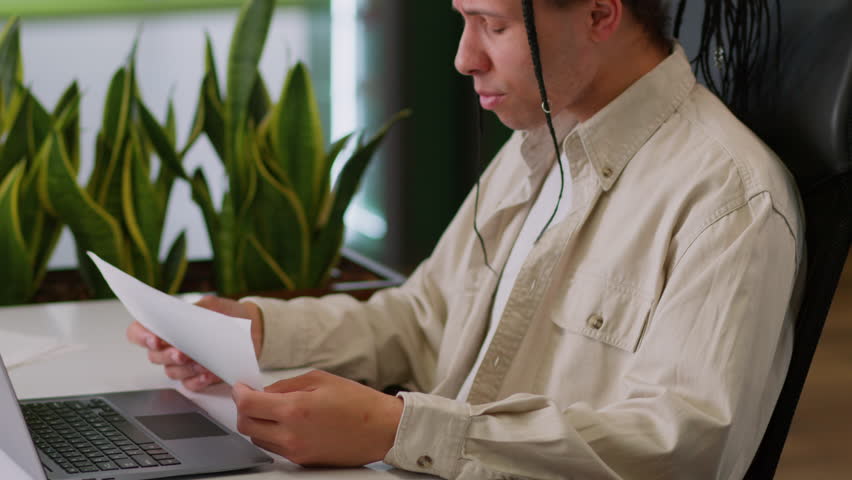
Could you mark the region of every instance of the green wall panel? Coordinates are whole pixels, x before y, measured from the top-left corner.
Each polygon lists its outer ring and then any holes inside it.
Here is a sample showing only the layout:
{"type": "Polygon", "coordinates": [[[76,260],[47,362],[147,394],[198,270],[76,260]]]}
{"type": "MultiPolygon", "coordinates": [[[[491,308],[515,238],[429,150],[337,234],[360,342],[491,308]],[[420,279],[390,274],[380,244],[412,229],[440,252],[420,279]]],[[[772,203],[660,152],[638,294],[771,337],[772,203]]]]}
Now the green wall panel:
{"type": "MultiPolygon", "coordinates": [[[[233,8],[243,4],[243,0],[76,0],[0,0],[0,16],[18,15],[23,16],[54,16],[141,13],[181,10],[190,10],[220,8],[233,8]]],[[[327,7],[330,0],[279,0],[279,5],[289,5],[327,7]]]]}

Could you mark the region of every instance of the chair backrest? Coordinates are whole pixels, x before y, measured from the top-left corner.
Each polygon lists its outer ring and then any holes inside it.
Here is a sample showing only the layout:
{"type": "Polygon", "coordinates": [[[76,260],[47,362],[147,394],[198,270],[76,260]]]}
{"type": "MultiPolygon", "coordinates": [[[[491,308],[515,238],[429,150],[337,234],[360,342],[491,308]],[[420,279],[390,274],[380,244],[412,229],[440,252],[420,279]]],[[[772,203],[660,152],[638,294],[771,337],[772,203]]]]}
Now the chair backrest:
{"type": "Polygon", "coordinates": [[[774,475],[804,383],[852,241],[852,91],[852,0],[782,0],[781,58],[779,68],[760,80],[760,87],[750,100],[751,106],[739,115],[758,135],[774,149],[794,175],[801,191],[805,209],[808,267],[805,292],[796,325],[792,357],[785,383],[758,451],[745,478],[768,479],[774,475]]]}

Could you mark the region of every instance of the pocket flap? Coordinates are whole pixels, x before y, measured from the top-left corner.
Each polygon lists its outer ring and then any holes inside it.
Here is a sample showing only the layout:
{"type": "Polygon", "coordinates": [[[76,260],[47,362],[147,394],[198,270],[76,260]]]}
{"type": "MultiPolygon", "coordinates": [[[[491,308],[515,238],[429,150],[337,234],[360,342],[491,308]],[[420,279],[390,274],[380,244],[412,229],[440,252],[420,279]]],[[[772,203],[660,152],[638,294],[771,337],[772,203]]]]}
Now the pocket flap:
{"type": "Polygon", "coordinates": [[[552,318],[554,323],[566,330],[630,352],[635,352],[643,335],[653,303],[633,290],[609,283],[604,279],[588,275],[580,275],[573,278],[567,288],[568,293],[555,306],[552,318]]]}

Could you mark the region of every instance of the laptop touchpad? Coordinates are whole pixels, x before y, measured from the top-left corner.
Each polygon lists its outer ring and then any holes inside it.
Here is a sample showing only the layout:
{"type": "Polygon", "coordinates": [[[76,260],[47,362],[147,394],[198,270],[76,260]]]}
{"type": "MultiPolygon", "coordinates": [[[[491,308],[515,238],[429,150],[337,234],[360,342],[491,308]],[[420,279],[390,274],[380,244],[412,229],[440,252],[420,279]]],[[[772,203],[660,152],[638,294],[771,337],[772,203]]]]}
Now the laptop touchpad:
{"type": "Polygon", "coordinates": [[[159,437],[165,440],[172,440],[201,437],[220,436],[225,436],[229,434],[198,413],[188,413],[134,417],[138,420],[146,427],[159,437]]]}

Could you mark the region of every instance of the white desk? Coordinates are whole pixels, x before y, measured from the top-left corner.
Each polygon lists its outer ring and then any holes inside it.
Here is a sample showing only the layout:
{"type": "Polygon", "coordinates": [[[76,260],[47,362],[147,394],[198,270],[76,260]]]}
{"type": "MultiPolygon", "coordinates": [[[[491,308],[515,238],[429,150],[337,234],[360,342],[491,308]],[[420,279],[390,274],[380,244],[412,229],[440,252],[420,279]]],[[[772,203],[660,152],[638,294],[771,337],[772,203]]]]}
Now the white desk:
{"type": "MultiPolygon", "coordinates": [[[[159,388],[175,388],[207,410],[215,419],[236,431],[236,410],[230,396],[230,387],[221,384],[199,394],[187,391],[178,382],[167,379],[161,368],[148,363],[146,355],[142,349],[128,343],[125,336],[125,329],[133,320],[117,300],[49,304],[0,308],[0,335],[5,331],[23,334],[56,337],[66,344],[81,345],[80,349],[13,368],[9,373],[19,399],[159,388]]],[[[434,478],[390,468],[383,464],[372,464],[368,468],[352,469],[304,469],[272,454],[277,459],[273,465],[235,475],[229,474],[228,479],[253,479],[306,478],[323,480],[336,478],[361,479],[434,478]]],[[[265,384],[302,373],[306,370],[264,372],[265,384]]]]}

